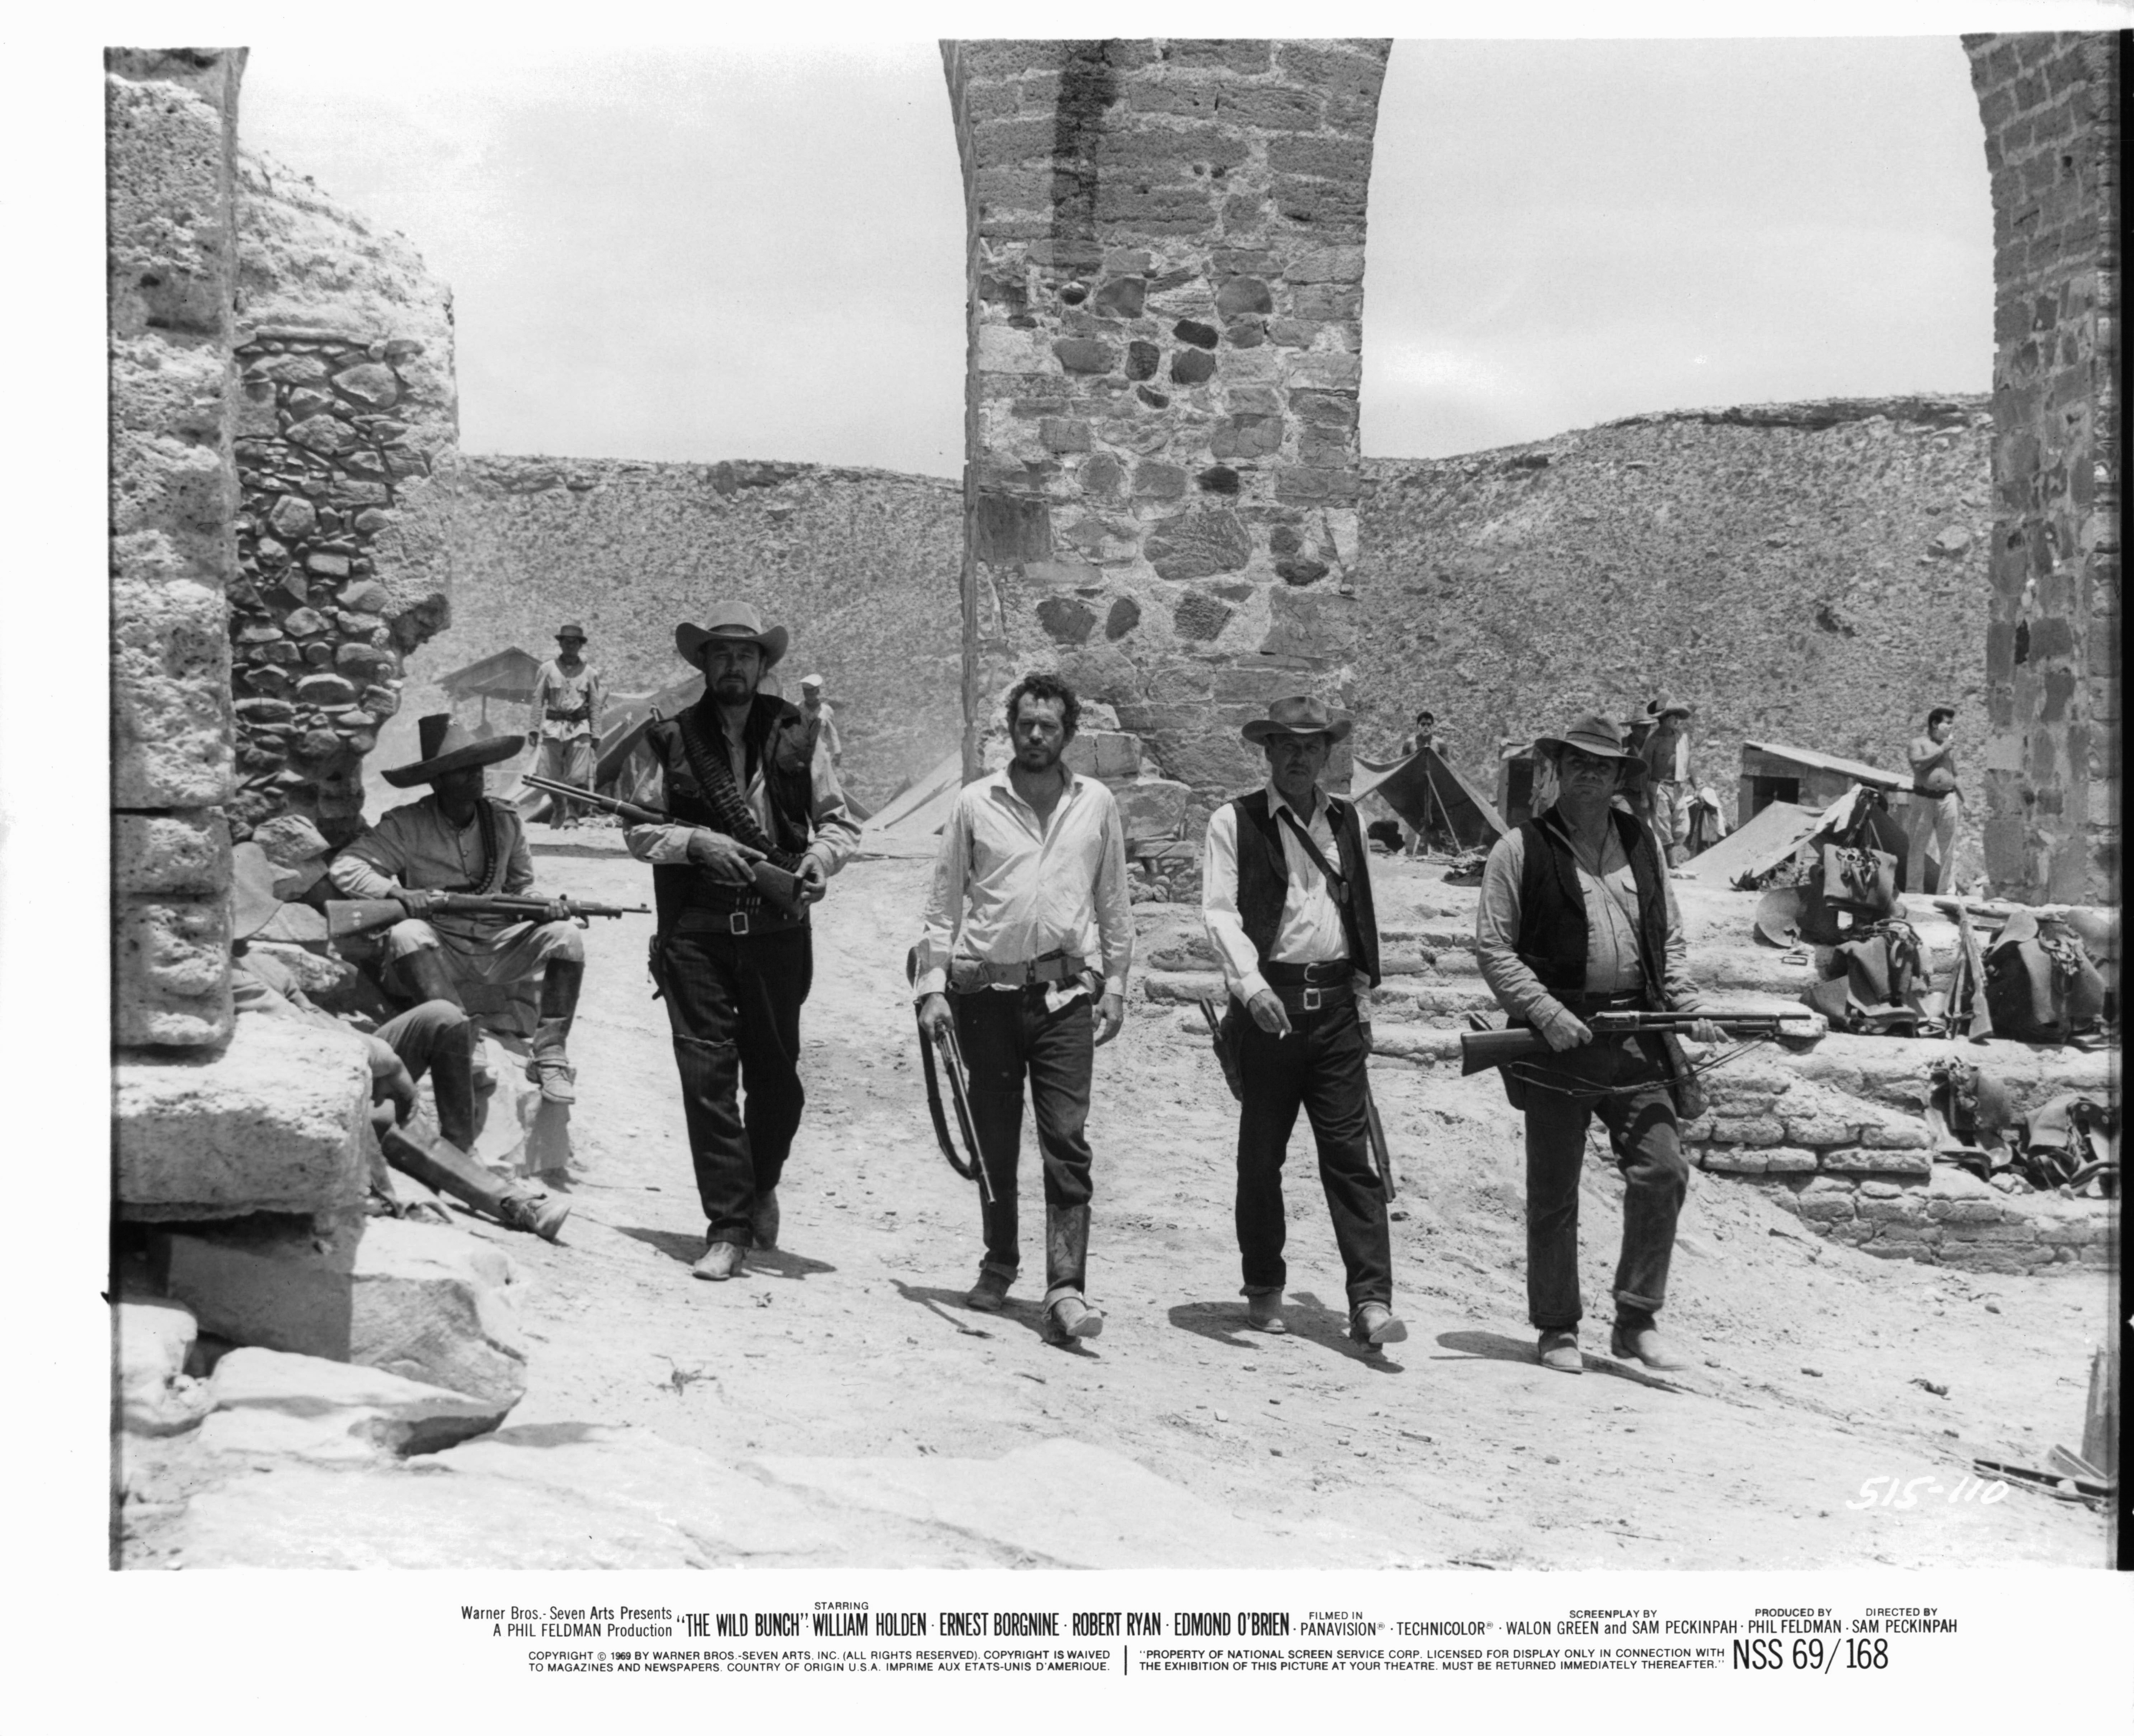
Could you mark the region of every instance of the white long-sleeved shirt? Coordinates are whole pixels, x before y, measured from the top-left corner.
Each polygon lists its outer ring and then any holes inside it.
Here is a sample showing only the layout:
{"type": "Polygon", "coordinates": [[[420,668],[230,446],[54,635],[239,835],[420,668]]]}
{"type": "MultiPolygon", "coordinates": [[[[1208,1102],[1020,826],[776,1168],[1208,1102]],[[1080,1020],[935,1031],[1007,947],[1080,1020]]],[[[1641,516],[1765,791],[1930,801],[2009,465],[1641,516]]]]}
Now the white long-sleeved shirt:
{"type": "MultiPolygon", "coordinates": [[[[1295,815],[1330,864],[1339,859],[1325,797],[1316,790],[1310,817],[1286,801],[1270,782],[1266,790],[1282,842],[1288,883],[1271,954],[1272,962],[1288,963],[1321,962],[1348,957],[1348,944],[1339,909],[1326,877],[1278,814],[1285,809],[1295,815]]],[[[1205,930],[1220,961],[1229,991],[1243,1004],[1267,987],[1258,950],[1245,933],[1238,905],[1237,813],[1234,803],[1226,803],[1211,817],[1204,845],[1202,904],[1205,930]]],[[[1369,995],[1369,978],[1359,971],[1354,980],[1359,999],[1369,995]]]]}
{"type": "Polygon", "coordinates": [[[1043,822],[1016,792],[1005,768],[962,789],[944,829],[924,918],[915,989],[916,995],[944,992],[951,957],[962,957],[995,964],[1027,962],[1058,950],[1101,961],[1104,993],[1123,995],[1131,965],[1134,933],[1127,887],[1123,827],[1113,793],[1100,782],[1067,771],[1067,784],[1048,820],[1043,822]]]}

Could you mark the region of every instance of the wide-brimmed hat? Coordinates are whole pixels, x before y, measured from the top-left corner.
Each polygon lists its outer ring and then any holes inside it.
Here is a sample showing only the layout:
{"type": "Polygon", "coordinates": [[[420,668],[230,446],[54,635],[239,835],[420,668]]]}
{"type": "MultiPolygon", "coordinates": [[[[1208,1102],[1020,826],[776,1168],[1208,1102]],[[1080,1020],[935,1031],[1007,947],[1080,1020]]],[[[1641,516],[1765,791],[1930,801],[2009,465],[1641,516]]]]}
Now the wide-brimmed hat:
{"type": "Polygon", "coordinates": [[[1325,735],[1331,745],[1345,740],[1354,728],[1351,720],[1335,718],[1323,701],[1306,696],[1295,696],[1276,700],[1270,705],[1267,718],[1248,721],[1241,728],[1244,740],[1258,745],[1277,736],[1325,735]]]}
{"type": "Polygon", "coordinates": [[[1642,779],[1645,769],[1642,759],[1626,745],[1625,730],[1615,721],[1593,713],[1581,717],[1559,735],[1543,735],[1535,737],[1534,749],[1552,759],[1567,746],[1597,758],[1615,759],[1624,763],[1629,783],[1642,779]]]}
{"type": "Polygon", "coordinates": [[[802,678],[800,684],[803,688],[813,688],[820,689],[824,684],[823,676],[819,673],[810,673],[802,678]]]}
{"type": "Polygon", "coordinates": [[[1649,715],[1657,718],[1663,718],[1671,714],[1687,717],[1693,715],[1693,707],[1676,699],[1671,694],[1664,693],[1649,702],[1647,708],[1649,715]]]}
{"type": "Polygon", "coordinates": [[[573,638],[582,641],[588,638],[582,626],[576,623],[567,623],[557,629],[554,637],[559,640],[573,638]]]}
{"type": "Polygon", "coordinates": [[[418,723],[421,758],[409,764],[384,770],[382,774],[389,784],[401,788],[427,783],[456,771],[491,764],[515,756],[524,746],[524,738],[515,733],[480,741],[448,713],[423,716],[418,723]]]}
{"type": "Polygon", "coordinates": [[[784,657],[789,636],[783,626],[765,629],[756,608],[742,601],[716,601],[707,609],[707,626],[686,622],[677,625],[674,641],[680,655],[693,666],[702,667],[702,653],[707,642],[717,640],[754,643],[761,649],[766,670],[784,657]]]}

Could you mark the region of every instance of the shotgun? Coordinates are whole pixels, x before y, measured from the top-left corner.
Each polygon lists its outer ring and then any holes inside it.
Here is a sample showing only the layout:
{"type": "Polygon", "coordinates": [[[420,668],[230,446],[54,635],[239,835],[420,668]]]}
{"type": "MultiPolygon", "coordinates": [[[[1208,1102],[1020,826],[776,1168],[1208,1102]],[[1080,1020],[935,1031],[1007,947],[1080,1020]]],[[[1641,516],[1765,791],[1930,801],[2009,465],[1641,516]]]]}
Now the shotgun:
{"type": "MultiPolygon", "coordinates": [[[[435,895],[430,909],[442,914],[499,915],[514,921],[543,920],[553,902],[567,904],[568,918],[617,918],[626,914],[652,914],[649,906],[622,906],[514,895],[442,893],[435,895]]],[[[328,900],[325,906],[329,938],[336,939],[374,932],[404,919],[411,914],[398,899],[328,900]]]]}
{"type": "MultiPolygon", "coordinates": [[[[1596,1038],[1634,1034],[1680,1034],[1701,1020],[1708,1019],[1731,1037],[1779,1039],[1790,1046],[1812,1045],[1827,1030],[1827,1022],[1816,1015],[1768,1015],[1622,1012],[1595,1012],[1583,1020],[1596,1038]]],[[[1546,1058],[1553,1053],[1538,1030],[1522,1026],[1505,1030],[1464,1032],[1460,1034],[1463,1077],[1488,1068],[1532,1058],[1546,1058]]]]}
{"type": "MultiPolygon", "coordinates": [[[[633,825],[691,825],[664,810],[565,784],[534,774],[524,774],[520,782],[553,798],[585,803],[633,825]]],[[[765,860],[761,852],[736,839],[733,844],[749,861],[756,890],[770,903],[790,916],[804,914],[809,901],[801,891],[799,877],[765,860]]]]}
{"type": "Polygon", "coordinates": [[[1386,1140],[1374,1096],[1371,1092],[1367,1072],[1364,1083],[1364,1103],[1369,1141],[1388,1203],[1398,1198],[1398,1174],[1386,1140]]]}

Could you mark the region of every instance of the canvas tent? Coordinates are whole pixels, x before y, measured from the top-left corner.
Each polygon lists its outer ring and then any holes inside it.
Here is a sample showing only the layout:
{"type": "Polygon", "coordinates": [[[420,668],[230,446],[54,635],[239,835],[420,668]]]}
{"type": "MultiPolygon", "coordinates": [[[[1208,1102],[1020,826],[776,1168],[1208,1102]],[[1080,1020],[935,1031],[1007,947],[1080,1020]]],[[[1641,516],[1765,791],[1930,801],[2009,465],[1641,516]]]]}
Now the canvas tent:
{"type": "Polygon", "coordinates": [[[1492,803],[1448,764],[1433,748],[1426,747],[1401,760],[1382,762],[1356,756],[1349,795],[1356,802],[1374,793],[1398,816],[1418,832],[1429,828],[1449,832],[1460,848],[1485,848],[1509,829],[1492,803]]]}

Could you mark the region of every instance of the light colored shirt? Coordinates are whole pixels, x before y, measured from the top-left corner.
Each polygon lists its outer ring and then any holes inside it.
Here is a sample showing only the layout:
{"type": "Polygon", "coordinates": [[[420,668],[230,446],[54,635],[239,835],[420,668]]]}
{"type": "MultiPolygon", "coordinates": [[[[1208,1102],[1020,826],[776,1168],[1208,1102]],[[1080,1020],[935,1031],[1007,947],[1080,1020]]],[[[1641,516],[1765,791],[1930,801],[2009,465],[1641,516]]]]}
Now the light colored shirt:
{"type": "Polygon", "coordinates": [[[835,708],[826,701],[811,707],[803,705],[804,716],[818,726],[818,739],[827,749],[833,762],[842,755],[842,743],[834,722],[835,708]]]}
{"type": "MultiPolygon", "coordinates": [[[[820,861],[826,876],[835,875],[857,848],[860,828],[851,815],[828,751],[818,739],[810,764],[810,823],[813,833],[805,853],[820,861]]],[[[712,829],[684,823],[631,826],[625,831],[625,843],[631,856],[655,866],[688,861],[691,839],[712,829]]],[[[745,742],[729,735],[721,725],[712,737],[712,751],[725,749],[728,764],[755,818],[766,836],[776,837],[762,765],[748,768],[745,742]]],[[[696,780],[678,740],[669,761],[662,766],[663,794],[678,784],[695,793],[696,780]]]]}
{"type": "MultiPolygon", "coordinates": [[[[433,792],[418,801],[389,811],[335,856],[327,870],[336,887],[350,899],[384,899],[403,890],[479,888],[485,865],[479,813],[461,828],[446,817],[433,792]]],[[[499,891],[513,895],[527,894],[534,880],[530,852],[520,814],[508,803],[483,798],[495,816],[497,846],[505,861],[499,891]]],[[[426,919],[438,927],[461,924],[484,930],[495,927],[495,917],[438,915],[426,919]]]]}
{"type": "Polygon", "coordinates": [[[1655,782],[1683,783],[1691,778],[1689,740],[1686,733],[1664,733],[1656,730],[1643,745],[1642,756],[1649,778],[1655,782]]]}
{"type": "MultiPolygon", "coordinates": [[[[1295,814],[1330,865],[1339,859],[1325,797],[1316,791],[1309,822],[1268,784],[1267,793],[1282,841],[1287,875],[1284,900],[1272,949],[1272,962],[1285,963],[1320,962],[1348,957],[1348,944],[1337,904],[1326,877],[1280,815],[1284,810],[1295,814]]],[[[1226,803],[1210,818],[1204,844],[1202,906],[1205,930],[1220,961],[1229,991],[1243,1004],[1267,987],[1258,950],[1245,933],[1238,905],[1238,816],[1234,803],[1226,803]]],[[[1354,980],[1359,997],[1369,996],[1369,977],[1359,972],[1354,980]]]]}
{"type": "Polygon", "coordinates": [[[532,702],[536,714],[536,729],[544,740],[566,740],[598,735],[598,717],[606,703],[605,678],[596,667],[582,660],[576,673],[566,673],[558,659],[552,658],[540,664],[532,702]],[[548,715],[553,710],[584,715],[561,719],[548,715]]]}
{"type": "MultiPolygon", "coordinates": [[[[1520,958],[1516,948],[1521,919],[1521,891],[1526,852],[1525,835],[1516,828],[1496,842],[1485,863],[1475,922],[1478,961],[1483,976],[1506,1013],[1539,1028],[1571,1015],[1520,958]]],[[[1573,853],[1587,924],[1586,992],[1590,995],[1634,992],[1644,986],[1634,877],[1612,817],[1598,859],[1573,841],[1573,853]]],[[[1666,956],[1660,972],[1667,1010],[1694,1011],[1700,992],[1687,975],[1686,944],[1673,891],[1663,878],[1661,889],[1666,910],[1666,956]]],[[[1557,809],[1540,822],[1571,836],[1557,809]]]]}
{"type": "Polygon", "coordinates": [[[1124,995],[1135,938],[1128,892],[1123,826],[1112,792],[1100,782],[1066,770],[1066,787],[1045,821],[1016,792],[1007,768],[963,788],[946,823],[924,917],[915,993],[944,993],[952,957],[996,964],[1025,962],[1060,951],[1100,961],[1104,993],[1124,995]]]}

